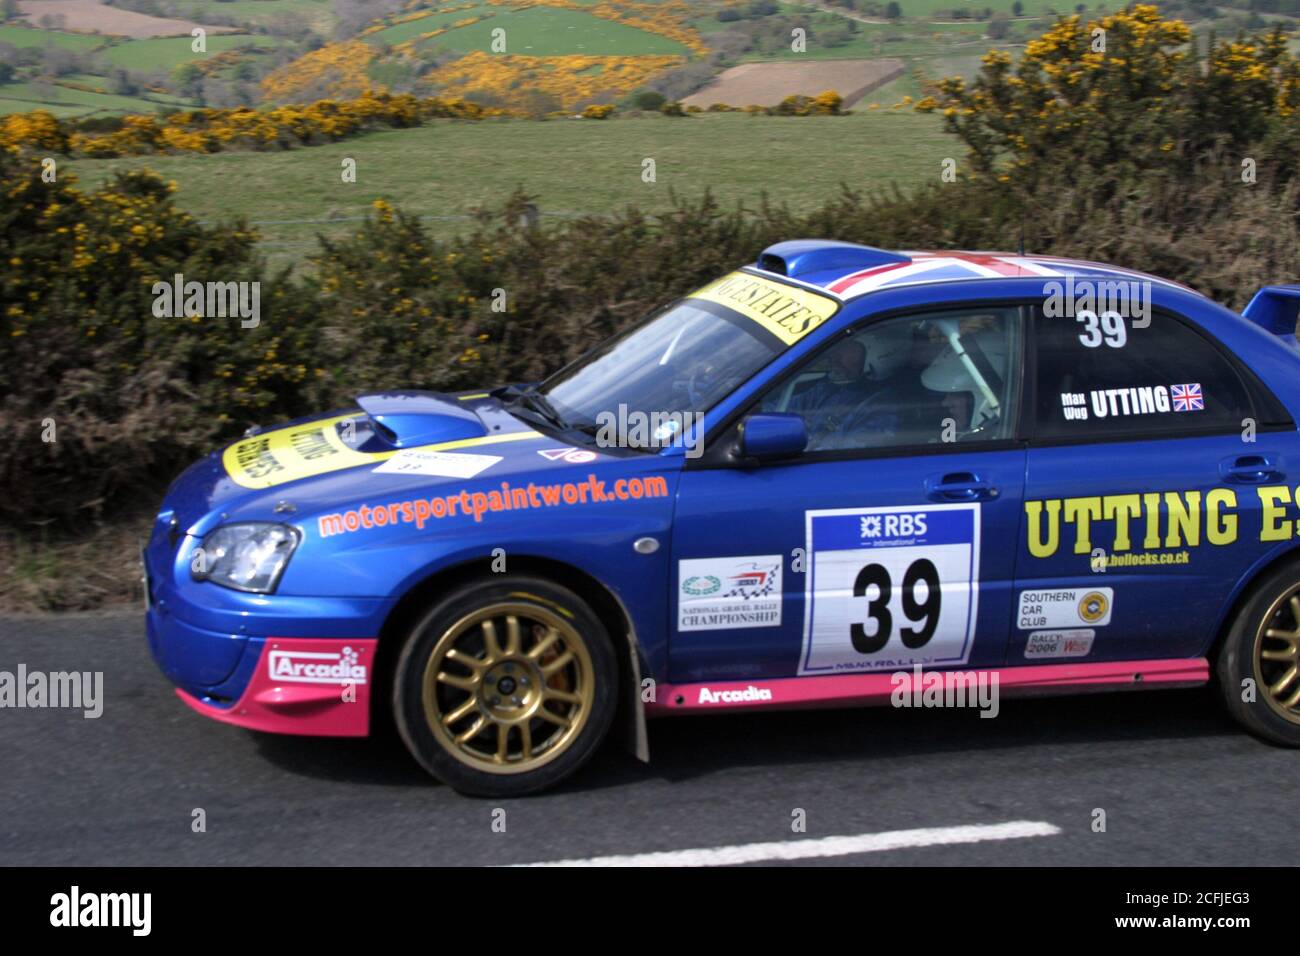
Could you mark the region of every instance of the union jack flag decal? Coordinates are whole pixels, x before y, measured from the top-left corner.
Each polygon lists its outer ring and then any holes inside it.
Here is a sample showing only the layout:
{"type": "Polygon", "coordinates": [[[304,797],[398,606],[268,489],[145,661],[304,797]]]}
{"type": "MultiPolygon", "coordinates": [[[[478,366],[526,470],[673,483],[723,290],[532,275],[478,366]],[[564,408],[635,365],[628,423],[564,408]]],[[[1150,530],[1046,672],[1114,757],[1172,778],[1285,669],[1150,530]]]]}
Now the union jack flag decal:
{"type": "Polygon", "coordinates": [[[1170,385],[1173,412],[1184,412],[1200,410],[1204,410],[1204,402],[1200,383],[1170,385]]]}

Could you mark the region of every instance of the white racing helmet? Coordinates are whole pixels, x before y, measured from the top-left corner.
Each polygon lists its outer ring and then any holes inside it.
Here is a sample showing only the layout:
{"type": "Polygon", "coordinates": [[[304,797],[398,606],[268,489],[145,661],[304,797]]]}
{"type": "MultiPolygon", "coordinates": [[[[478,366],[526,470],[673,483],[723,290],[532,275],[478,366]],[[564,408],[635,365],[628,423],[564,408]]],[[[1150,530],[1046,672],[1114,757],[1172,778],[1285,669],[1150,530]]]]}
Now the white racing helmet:
{"type": "Polygon", "coordinates": [[[1005,334],[997,329],[989,328],[961,334],[956,320],[944,319],[934,323],[948,344],[921,374],[921,382],[926,388],[939,393],[969,393],[972,398],[972,411],[969,425],[963,425],[960,430],[968,434],[1000,418],[1002,412],[997,392],[1002,384],[991,377],[1005,378],[1007,371],[1008,349],[1005,334]]]}
{"type": "Polygon", "coordinates": [[[870,380],[879,381],[889,378],[905,363],[911,351],[913,342],[913,328],[909,322],[890,322],[866,332],[857,339],[865,349],[864,374],[870,380]]]}

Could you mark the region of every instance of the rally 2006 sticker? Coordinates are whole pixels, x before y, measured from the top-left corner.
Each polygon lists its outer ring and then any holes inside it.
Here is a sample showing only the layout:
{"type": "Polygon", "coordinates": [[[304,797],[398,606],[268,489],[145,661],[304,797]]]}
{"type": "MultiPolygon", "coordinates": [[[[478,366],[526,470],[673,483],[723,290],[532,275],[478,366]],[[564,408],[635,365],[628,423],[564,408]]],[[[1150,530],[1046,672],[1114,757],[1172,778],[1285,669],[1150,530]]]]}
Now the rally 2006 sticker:
{"type": "Polygon", "coordinates": [[[678,595],[678,631],[691,631],[780,626],[782,619],[782,581],[783,559],[781,555],[765,555],[681,560],[679,564],[678,595]]]}
{"type": "Polygon", "coordinates": [[[963,664],[969,657],[976,623],[979,574],[980,513],[978,503],[807,511],[806,516],[808,567],[805,590],[805,627],[799,674],[815,674],[963,664]]]}
{"type": "Polygon", "coordinates": [[[1025,647],[1024,656],[1028,658],[1063,658],[1087,656],[1091,650],[1096,632],[1091,629],[1061,629],[1037,631],[1030,634],[1025,647]]]}

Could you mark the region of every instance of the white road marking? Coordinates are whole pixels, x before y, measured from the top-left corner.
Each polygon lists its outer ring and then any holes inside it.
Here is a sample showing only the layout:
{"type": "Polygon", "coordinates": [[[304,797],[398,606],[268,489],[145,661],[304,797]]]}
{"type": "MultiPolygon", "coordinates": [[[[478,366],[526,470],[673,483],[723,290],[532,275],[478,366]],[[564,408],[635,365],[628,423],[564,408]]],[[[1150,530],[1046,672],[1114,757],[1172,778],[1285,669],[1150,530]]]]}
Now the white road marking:
{"type": "Polygon", "coordinates": [[[619,855],[524,864],[530,866],[604,867],[635,866],[666,866],[689,867],[730,865],[777,860],[793,860],[850,855],[908,848],[971,843],[1055,835],[1062,832],[1058,826],[1042,821],[1012,821],[1007,823],[911,829],[877,833],[760,843],[625,855],[619,855]]]}

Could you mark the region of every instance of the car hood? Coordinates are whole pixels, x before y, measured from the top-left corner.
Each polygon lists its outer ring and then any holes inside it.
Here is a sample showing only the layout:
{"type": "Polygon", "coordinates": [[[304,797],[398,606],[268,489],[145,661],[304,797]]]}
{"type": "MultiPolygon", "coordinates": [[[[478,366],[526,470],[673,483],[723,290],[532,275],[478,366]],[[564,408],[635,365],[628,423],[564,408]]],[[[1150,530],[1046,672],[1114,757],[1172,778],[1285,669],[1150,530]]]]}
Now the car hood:
{"type": "Polygon", "coordinates": [[[361,499],[386,499],[431,488],[444,493],[505,481],[564,480],[563,471],[580,476],[623,469],[644,470],[647,456],[618,454],[577,447],[541,433],[505,411],[501,403],[487,393],[446,394],[423,391],[397,391],[360,396],[355,408],[339,410],[251,433],[188,468],[170,487],[158,520],[179,531],[201,535],[225,520],[277,520],[289,522],[361,499]]]}

